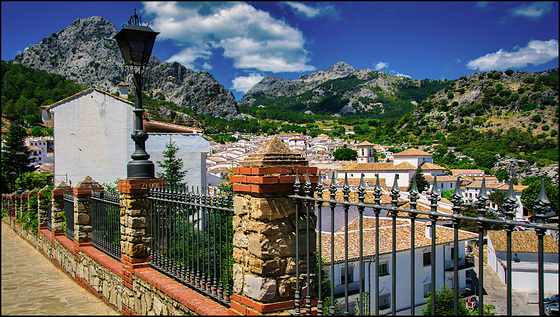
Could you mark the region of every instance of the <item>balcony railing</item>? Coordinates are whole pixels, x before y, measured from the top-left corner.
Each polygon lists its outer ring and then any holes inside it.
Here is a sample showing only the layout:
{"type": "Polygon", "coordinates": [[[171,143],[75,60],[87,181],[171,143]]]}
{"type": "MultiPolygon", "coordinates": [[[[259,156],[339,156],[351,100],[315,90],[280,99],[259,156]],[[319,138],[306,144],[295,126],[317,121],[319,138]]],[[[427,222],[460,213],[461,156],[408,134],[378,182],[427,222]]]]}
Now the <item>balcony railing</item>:
{"type": "Polygon", "coordinates": [[[68,191],[69,192],[64,192],[63,196],[64,208],[64,213],[66,220],[66,235],[68,239],[73,240],[74,238],[74,196],[72,192],[68,191]]]}
{"type": "MultiPolygon", "coordinates": [[[[429,289],[431,302],[435,303],[436,286],[444,283],[436,283],[436,266],[443,268],[445,264],[442,255],[441,243],[438,237],[439,232],[452,231],[453,263],[452,287],[454,296],[454,314],[458,315],[458,302],[460,294],[467,291],[464,285],[459,286],[459,271],[463,268],[459,263],[459,236],[467,234],[458,228],[463,221],[470,221],[476,224],[476,233],[472,234],[478,246],[478,284],[476,288],[480,307],[484,307],[483,249],[485,225],[502,225],[507,234],[507,264],[511,268],[511,234],[515,226],[534,229],[538,238],[539,265],[538,272],[539,312],[543,314],[544,283],[543,278],[543,237],[548,230],[552,230],[555,237],[559,228],[546,223],[545,214],[549,214],[551,209],[543,184],[536,204],[535,223],[521,223],[513,221],[517,201],[511,184],[503,205],[503,212],[506,216],[506,221],[486,218],[488,199],[484,181],[477,198],[477,217],[463,216],[463,196],[458,178],[452,200],[453,206],[450,215],[437,210],[440,194],[437,190],[437,177],[434,177],[433,190],[429,193],[430,211],[417,210],[418,193],[414,179],[409,197],[409,209],[404,209],[398,199],[400,194],[396,181],[390,193],[390,203],[382,204],[382,191],[378,175],[376,185],[368,195],[374,195],[373,203],[365,203],[366,190],[364,186],[363,175],[356,193],[352,193],[356,200],[351,202],[347,176],[342,187],[342,200],[338,200],[334,174],[329,188],[324,188],[319,174],[319,181],[315,187],[311,185],[308,174],[305,183],[301,184],[296,175],[293,198],[296,204],[296,228],[300,221],[306,222],[308,228],[317,216],[317,254],[321,255],[317,269],[310,265],[310,255],[315,249],[313,236],[308,229],[306,240],[301,242],[296,234],[296,263],[307,263],[304,270],[297,270],[295,302],[295,315],[301,315],[303,308],[308,315],[312,310],[313,285],[317,285],[317,315],[348,313],[351,306],[348,284],[344,284],[343,312],[337,310],[336,300],[324,297],[338,292],[335,281],[337,274],[336,266],[342,272],[348,272],[350,261],[357,261],[358,281],[366,281],[366,263],[380,263],[381,256],[390,263],[391,283],[384,283],[383,292],[390,291],[392,313],[405,310],[397,307],[397,296],[402,308],[403,299],[399,292],[408,292],[410,296],[409,313],[414,315],[416,306],[423,305],[423,298],[429,289]],[[421,247],[430,252],[424,252],[423,257],[417,255],[423,232],[417,232],[420,223],[425,225],[429,245],[421,247]],[[419,289],[415,275],[429,270],[429,281],[424,281],[424,294],[419,289]],[[341,229],[335,227],[335,210],[339,211],[341,206],[344,219],[341,229]],[[410,274],[410,282],[397,284],[397,275],[410,274]],[[330,217],[330,234],[324,235],[323,220],[330,217]],[[357,210],[356,220],[349,222],[350,209],[357,210]],[[381,235],[380,221],[384,221],[388,234],[381,235]],[[366,220],[370,224],[375,220],[375,227],[365,230],[364,225],[366,220]],[[451,227],[447,228],[436,224],[451,221],[451,227]],[[329,287],[318,281],[323,281],[325,277],[331,280],[329,287]],[[404,237],[409,241],[397,240],[397,227],[399,227],[399,239],[404,237]],[[364,254],[365,249],[376,250],[373,254],[364,254]],[[381,213],[386,214],[388,218],[380,219],[381,213]],[[405,256],[397,259],[397,253],[405,256]],[[302,294],[306,297],[302,305],[302,294]],[[390,250],[379,249],[385,246],[390,250]],[[323,306],[328,301],[329,307],[323,306]]],[[[380,291],[380,278],[379,265],[374,264],[370,274],[374,288],[367,290],[370,295],[366,297],[366,283],[360,283],[356,299],[356,314],[363,315],[368,312],[378,314],[387,305],[386,301],[380,302],[380,295],[389,296],[380,291]]],[[[512,315],[512,295],[511,270],[508,269],[506,302],[508,315],[512,315]]],[[[431,315],[435,315],[436,305],[431,305],[431,315]]]]}
{"type": "Polygon", "coordinates": [[[92,190],[92,245],[116,259],[120,261],[121,253],[121,247],[120,242],[121,238],[120,233],[120,210],[119,197],[118,193],[113,193],[109,191],[102,191],[96,188],[92,190]]]}
{"type": "Polygon", "coordinates": [[[162,188],[155,187],[150,190],[149,198],[151,202],[151,230],[152,234],[151,253],[151,266],[160,271],[205,294],[226,305],[230,304],[233,281],[232,270],[233,266],[232,251],[233,232],[232,225],[232,196],[225,193],[220,193],[212,195],[201,194],[193,190],[188,191],[186,187],[162,188]]]}

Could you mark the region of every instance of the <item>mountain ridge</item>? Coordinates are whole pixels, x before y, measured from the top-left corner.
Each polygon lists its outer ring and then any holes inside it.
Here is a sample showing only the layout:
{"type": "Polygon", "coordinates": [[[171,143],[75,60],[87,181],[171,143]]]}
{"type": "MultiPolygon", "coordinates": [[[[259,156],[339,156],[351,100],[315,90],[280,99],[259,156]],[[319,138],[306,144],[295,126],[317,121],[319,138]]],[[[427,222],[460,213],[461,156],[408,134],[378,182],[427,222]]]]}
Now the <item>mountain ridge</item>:
{"type": "MultiPolygon", "coordinates": [[[[116,42],[112,37],[117,33],[117,29],[111,22],[100,16],[75,19],[72,24],[60,31],[45,38],[40,42],[29,47],[9,62],[18,63],[31,67],[62,75],[86,87],[93,87],[112,92],[116,91],[118,83],[124,82],[133,88],[131,73],[124,65],[120,51],[116,42]]],[[[176,62],[169,63],[159,61],[156,56],[152,55],[149,63],[145,68],[143,89],[145,93],[150,93],[157,99],[175,102],[177,106],[191,109],[202,114],[222,117],[228,119],[237,119],[242,118],[233,94],[217,81],[207,72],[188,69],[176,62]]]]}

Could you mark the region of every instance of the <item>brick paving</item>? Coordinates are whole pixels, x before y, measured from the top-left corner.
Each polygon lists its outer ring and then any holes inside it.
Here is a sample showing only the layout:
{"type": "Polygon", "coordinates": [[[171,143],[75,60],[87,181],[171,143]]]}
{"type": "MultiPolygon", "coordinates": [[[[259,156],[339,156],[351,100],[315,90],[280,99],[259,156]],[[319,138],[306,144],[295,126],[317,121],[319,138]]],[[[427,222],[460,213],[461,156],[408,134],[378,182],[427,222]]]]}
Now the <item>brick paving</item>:
{"type": "Polygon", "coordinates": [[[57,268],[44,256],[15,233],[7,224],[2,221],[1,226],[1,261],[1,315],[121,315],[95,296],[84,289],[68,276],[57,268]]]}

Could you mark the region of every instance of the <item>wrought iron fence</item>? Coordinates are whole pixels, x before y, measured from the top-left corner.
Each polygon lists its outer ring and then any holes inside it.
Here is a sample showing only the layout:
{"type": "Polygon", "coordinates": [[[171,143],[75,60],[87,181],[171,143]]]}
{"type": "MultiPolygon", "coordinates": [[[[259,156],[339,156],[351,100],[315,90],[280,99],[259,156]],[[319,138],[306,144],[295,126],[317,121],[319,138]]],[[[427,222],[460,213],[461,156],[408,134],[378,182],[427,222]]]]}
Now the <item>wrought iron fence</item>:
{"type": "Polygon", "coordinates": [[[103,191],[99,189],[92,189],[92,245],[114,258],[120,261],[121,253],[121,247],[120,242],[121,238],[120,233],[120,211],[119,194],[107,190],[103,191]]]}
{"type": "MultiPolygon", "coordinates": [[[[362,175],[357,191],[351,194],[346,175],[342,188],[337,187],[334,175],[329,187],[324,188],[320,174],[318,185],[312,186],[308,175],[303,185],[296,176],[293,198],[296,204],[296,228],[299,221],[306,221],[308,230],[305,245],[300,245],[302,239],[296,234],[296,263],[307,261],[306,269],[296,271],[295,315],[300,315],[304,307],[306,315],[312,312],[311,297],[317,296],[317,315],[334,315],[355,313],[360,315],[408,313],[414,316],[416,307],[424,305],[428,296],[434,304],[436,291],[442,283],[438,275],[448,272],[454,299],[453,311],[455,315],[459,314],[459,298],[465,294],[467,287],[459,287],[459,282],[466,281],[458,273],[464,274],[465,268],[472,267],[466,259],[470,255],[463,249],[460,253],[459,242],[475,238],[477,247],[478,266],[476,292],[480,308],[484,307],[484,261],[484,233],[488,227],[500,226],[507,236],[507,253],[506,268],[512,268],[512,232],[516,226],[533,229],[538,239],[538,290],[540,315],[544,314],[544,277],[543,237],[549,229],[558,236],[559,227],[548,223],[545,214],[551,214],[551,205],[546,195],[543,182],[536,203],[533,223],[513,222],[517,202],[511,181],[502,207],[506,220],[487,218],[488,197],[484,179],[476,203],[476,217],[462,215],[465,206],[459,180],[451,200],[453,205],[451,214],[438,211],[439,194],[436,176],[429,196],[430,204],[429,211],[416,209],[419,196],[414,177],[409,197],[409,209],[401,208],[404,204],[398,200],[400,194],[396,181],[390,193],[390,202],[382,204],[382,191],[378,175],[376,186],[366,194],[374,196],[373,203],[365,203],[366,191],[362,175]],[[449,237],[451,268],[446,268],[442,252],[446,252],[441,240],[446,233],[449,237]],[[459,229],[461,222],[472,221],[476,224],[476,233],[469,233],[459,229]],[[317,248],[311,244],[313,240],[309,225],[317,218],[317,248]],[[319,257],[316,267],[310,264],[310,253],[317,249],[319,257]],[[404,276],[410,277],[410,282],[397,284],[397,275],[404,276]],[[341,217],[345,218],[340,228],[335,227],[335,219],[341,217]],[[352,270],[357,267],[359,279],[354,282],[352,270]],[[356,219],[349,223],[349,215],[352,208],[356,219]],[[420,286],[417,281],[420,276],[427,276],[420,286]],[[354,313],[350,303],[356,293],[354,313]],[[342,193],[342,199],[336,199],[338,188],[342,193]],[[451,223],[450,227],[444,227],[438,223],[451,223]],[[428,240],[418,251],[424,237],[428,240]],[[323,227],[324,219],[331,229],[323,227]],[[350,202],[350,193],[356,201],[350,202]],[[306,290],[315,289],[315,295],[306,290]],[[370,272],[366,276],[366,267],[370,272]],[[419,232],[423,228],[427,231],[419,232]]],[[[506,273],[506,314],[512,316],[512,272],[508,269],[506,273]]],[[[435,305],[431,304],[431,315],[435,315],[435,305]]],[[[483,315],[483,309],[478,310],[479,315],[483,315]]]]}
{"type": "Polygon", "coordinates": [[[50,232],[52,229],[52,203],[49,203],[47,209],[47,228],[50,232]]]}
{"type": "Polygon", "coordinates": [[[151,204],[151,229],[152,233],[151,254],[151,266],[160,271],[190,286],[220,302],[229,306],[233,283],[232,268],[233,264],[232,251],[233,230],[232,225],[232,194],[222,192],[212,195],[195,193],[193,188],[190,192],[186,187],[168,187],[162,188],[155,187],[150,190],[149,197],[151,204]]]}
{"type": "Polygon", "coordinates": [[[73,192],[69,191],[63,193],[63,197],[64,213],[66,221],[66,235],[68,239],[73,240],[74,238],[74,199],[73,192]]]}

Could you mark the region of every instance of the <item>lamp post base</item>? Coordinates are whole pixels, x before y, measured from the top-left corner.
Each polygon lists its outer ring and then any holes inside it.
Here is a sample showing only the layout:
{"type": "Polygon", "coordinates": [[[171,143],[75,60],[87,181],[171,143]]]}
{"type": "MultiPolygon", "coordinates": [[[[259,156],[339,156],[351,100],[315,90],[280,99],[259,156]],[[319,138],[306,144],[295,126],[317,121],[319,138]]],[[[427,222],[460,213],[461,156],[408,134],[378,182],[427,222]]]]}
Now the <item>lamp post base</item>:
{"type": "Polygon", "coordinates": [[[127,179],[150,179],[155,177],[155,167],[152,161],[146,160],[134,160],[128,162],[127,167],[127,179]]]}

